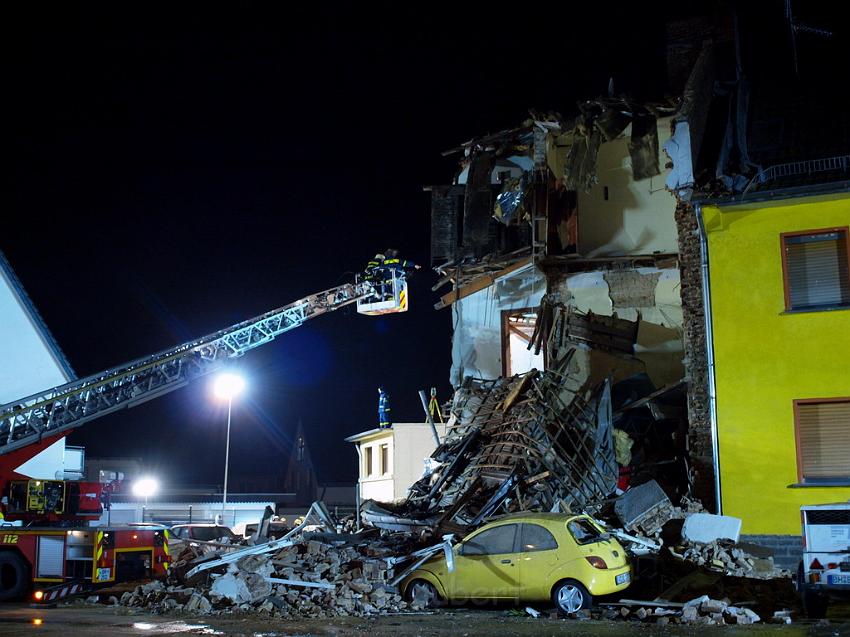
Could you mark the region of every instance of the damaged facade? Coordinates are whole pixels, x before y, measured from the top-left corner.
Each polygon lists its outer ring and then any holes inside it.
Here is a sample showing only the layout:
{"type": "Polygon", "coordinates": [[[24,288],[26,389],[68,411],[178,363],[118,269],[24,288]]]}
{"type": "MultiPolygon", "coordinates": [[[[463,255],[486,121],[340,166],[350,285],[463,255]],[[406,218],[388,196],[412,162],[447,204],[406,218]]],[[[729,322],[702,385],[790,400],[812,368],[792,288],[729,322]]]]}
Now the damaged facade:
{"type": "MultiPolygon", "coordinates": [[[[435,289],[452,282],[452,291],[444,293],[436,308],[452,307],[453,338],[451,381],[456,388],[540,370],[545,381],[551,371],[556,385],[569,386],[570,398],[591,404],[601,382],[610,380],[611,411],[618,413],[620,444],[634,446],[635,456],[649,465],[648,451],[664,448],[664,456],[651,461],[669,463],[683,478],[681,488],[689,492],[688,440],[684,417],[682,314],[679,290],[678,243],[675,219],[676,199],[663,185],[670,169],[661,167],[659,148],[670,139],[672,105],[641,106],[624,100],[607,99],[582,103],[584,114],[569,124],[551,118],[529,121],[525,126],[468,142],[456,150],[462,161],[455,185],[432,188],[432,254],[435,268],[442,276],[435,289]],[[474,198],[465,193],[482,167],[490,171],[474,198]],[[488,232],[467,233],[468,220],[481,217],[487,221],[488,232]],[[442,228],[460,231],[447,240],[442,228]],[[664,445],[658,446],[657,432],[663,431],[664,445]]],[[[611,470],[626,486],[634,466],[624,453],[611,470]]]]}
{"type": "MultiPolygon", "coordinates": [[[[669,78],[680,99],[648,105],[611,97],[581,102],[577,118],[535,114],[519,127],[471,140],[445,154],[460,159],[453,184],[428,187],[432,200],[432,266],[442,277],[434,288],[443,294],[436,309],[451,308],[453,332],[451,383],[460,392],[538,369],[534,384],[547,382],[549,371],[581,388],[573,393],[591,406],[604,379],[611,381],[613,433],[634,447],[636,458],[618,457],[619,485],[640,484],[663,466],[676,466],[677,491],[697,497],[707,508],[742,518],[744,532],[782,550],[777,555],[789,566],[797,563],[792,545],[799,542],[799,505],[847,498],[849,374],[841,373],[850,354],[836,336],[847,331],[847,251],[849,154],[847,112],[836,115],[831,126],[805,117],[802,105],[816,103],[802,81],[789,86],[785,96],[747,76],[747,69],[764,62],[738,41],[732,18],[669,25],[669,78]],[[800,310],[789,303],[788,281],[826,276],[829,300],[800,310]],[[813,348],[790,354],[788,345],[810,339],[813,348]],[[645,458],[642,451],[662,448],[665,457],[645,458]],[[647,410],[631,420],[622,420],[636,405],[647,410]],[[763,495],[756,507],[751,500],[754,487],[763,495]]],[[[535,503],[540,507],[557,506],[552,499],[535,503]]],[[[743,15],[738,26],[754,28],[743,15]]]]}

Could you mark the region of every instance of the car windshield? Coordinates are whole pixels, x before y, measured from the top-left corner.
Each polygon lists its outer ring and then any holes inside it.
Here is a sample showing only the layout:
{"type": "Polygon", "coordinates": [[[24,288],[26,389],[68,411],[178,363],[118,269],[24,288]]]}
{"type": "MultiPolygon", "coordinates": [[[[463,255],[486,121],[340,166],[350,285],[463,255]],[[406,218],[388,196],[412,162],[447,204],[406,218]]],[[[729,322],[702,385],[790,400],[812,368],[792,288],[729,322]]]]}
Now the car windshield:
{"type": "Polygon", "coordinates": [[[567,526],[570,533],[578,544],[587,544],[602,539],[602,534],[590,521],[584,518],[579,518],[569,522],[567,526]]]}
{"type": "Polygon", "coordinates": [[[231,537],[231,533],[229,529],[225,527],[195,527],[192,532],[193,539],[204,541],[213,541],[225,537],[231,537]]]}

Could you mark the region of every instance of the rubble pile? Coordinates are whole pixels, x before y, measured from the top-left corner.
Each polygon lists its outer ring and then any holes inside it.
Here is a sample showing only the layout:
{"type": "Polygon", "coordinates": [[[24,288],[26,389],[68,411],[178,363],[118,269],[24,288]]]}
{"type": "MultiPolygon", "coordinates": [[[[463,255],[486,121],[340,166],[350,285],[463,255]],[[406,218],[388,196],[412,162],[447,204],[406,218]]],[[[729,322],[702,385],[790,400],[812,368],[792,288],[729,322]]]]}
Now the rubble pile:
{"type": "Polygon", "coordinates": [[[732,542],[719,540],[707,544],[693,543],[687,543],[671,549],[671,554],[685,560],[713,571],[736,577],[743,577],[759,579],[771,579],[783,577],[791,577],[791,573],[775,567],[771,556],[759,557],[732,542]]]}
{"type": "MultiPolygon", "coordinates": [[[[425,475],[410,488],[407,499],[394,506],[367,502],[363,508],[364,522],[382,529],[464,534],[496,515],[521,511],[598,513],[621,486],[625,490],[633,476],[644,482],[656,475],[677,497],[689,491],[686,469],[671,481],[663,476],[684,466],[684,443],[672,433],[682,429],[684,406],[683,393],[665,404],[666,393],[682,390],[681,382],[657,391],[645,373],[645,365],[633,355],[639,323],[611,316],[578,313],[554,298],[543,303],[542,318],[532,339],[533,347],[548,349],[547,370],[480,382],[468,377],[454,395],[445,439],[430,457],[425,475]]],[[[656,519],[669,519],[669,511],[658,510],[656,519]]],[[[639,528],[645,535],[656,529],[639,528]]]]}
{"type": "Polygon", "coordinates": [[[418,608],[416,600],[411,605],[403,600],[393,582],[398,573],[394,567],[398,559],[391,557],[412,547],[409,538],[392,537],[380,541],[332,542],[307,539],[266,554],[248,554],[230,563],[190,577],[190,568],[208,560],[211,554],[196,557],[192,549],[185,550],[171,570],[168,585],[156,581],[136,588],[133,592],[127,592],[117,601],[124,606],[144,608],[152,612],[183,611],[205,614],[240,612],[261,612],[277,617],[298,617],[315,618],[345,616],[365,616],[418,608]]]}
{"type": "MultiPolygon", "coordinates": [[[[661,625],[674,624],[703,625],[750,625],[761,621],[761,617],[748,607],[732,605],[728,600],[718,600],[705,595],[681,604],[665,603],[639,602],[619,604],[608,608],[601,614],[603,618],[611,620],[626,619],[661,625]]],[[[784,615],[781,623],[785,623],[784,615]]]]}

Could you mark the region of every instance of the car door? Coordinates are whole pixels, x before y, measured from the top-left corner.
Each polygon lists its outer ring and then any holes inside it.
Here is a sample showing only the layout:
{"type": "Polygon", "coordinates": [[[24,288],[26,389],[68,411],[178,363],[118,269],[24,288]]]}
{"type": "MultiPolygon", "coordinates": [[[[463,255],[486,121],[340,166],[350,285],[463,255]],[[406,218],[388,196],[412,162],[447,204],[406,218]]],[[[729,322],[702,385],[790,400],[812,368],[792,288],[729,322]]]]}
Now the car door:
{"type": "Polygon", "coordinates": [[[450,595],[452,599],[517,599],[519,571],[517,561],[516,543],[518,539],[519,525],[514,523],[485,528],[473,535],[463,542],[455,558],[455,568],[451,578],[450,595]]]}
{"type": "Polygon", "coordinates": [[[531,523],[521,523],[520,528],[520,552],[518,557],[519,573],[519,596],[522,601],[544,600],[549,598],[554,582],[550,581],[548,576],[557,566],[559,562],[559,545],[554,535],[542,525],[531,523]]]}

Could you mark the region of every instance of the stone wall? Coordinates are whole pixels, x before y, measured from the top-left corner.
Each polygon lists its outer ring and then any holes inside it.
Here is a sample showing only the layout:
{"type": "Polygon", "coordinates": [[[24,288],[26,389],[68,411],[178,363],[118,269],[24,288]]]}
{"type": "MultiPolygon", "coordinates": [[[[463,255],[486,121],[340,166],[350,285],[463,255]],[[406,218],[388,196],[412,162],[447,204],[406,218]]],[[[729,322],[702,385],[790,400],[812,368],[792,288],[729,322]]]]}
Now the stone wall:
{"type": "Polygon", "coordinates": [[[684,360],[688,390],[689,446],[695,477],[695,494],[709,510],[716,511],[709,403],[705,319],[702,291],[701,254],[699,234],[694,207],[686,202],[678,202],[675,216],[678,230],[679,260],[681,286],[680,290],[683,314],[685,356],[684,360]]]}
{"type": "Polygon", "coordinates": [[[802,555],[802,540],[801,536],[782,535],[740,535],[740,541],[756,544],[769,548],[773,551],[774,562],[777,567],[792,571],[796,571],[802,555]]]}

